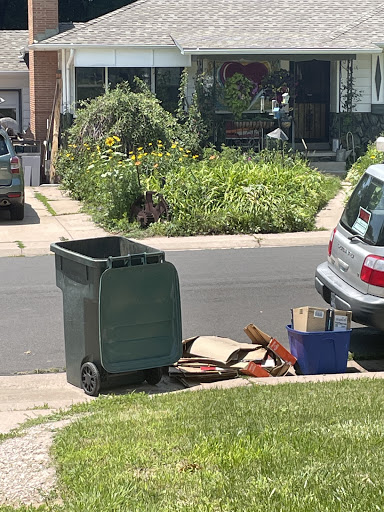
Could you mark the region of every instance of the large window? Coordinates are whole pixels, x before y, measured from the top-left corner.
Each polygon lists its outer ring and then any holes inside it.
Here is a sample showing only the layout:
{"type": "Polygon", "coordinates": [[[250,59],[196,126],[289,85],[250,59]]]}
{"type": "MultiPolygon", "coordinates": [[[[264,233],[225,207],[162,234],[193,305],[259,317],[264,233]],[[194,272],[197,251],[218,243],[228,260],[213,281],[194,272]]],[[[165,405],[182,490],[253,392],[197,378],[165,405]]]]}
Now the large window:
{"type": "Polygon", "coordinates": [[[126,81],[133,85],[134,85],[134,78],[138,77],[150,87],[151,87],[151,69],[147,67],[143,68],[131,67],[133,68],[108,68],[108,83],[110,88],[114,88],[119,83],[126,81]]]}
{"type": "Polygon", "coordinates": [[[182,68],[155,68],[155,70],[148,67],[134,67],[114,68],[92,67],[78,67],[76,70],[76,102],[87,99],[91,99],[103,94],[107,82],[110,89],[115,88],[117,84],[126,81],[133,85],[135,76],[144,81],[151,89],[156,91],[156,95],[164,108],[172,113],[176,111],[178,103],[178,98],[182,68]]]}
{"type": "Polygon", "coordinates": [[[103,94],[105,91],[105,68],[101,67],[80,67],[76,69],[76,101],[91,99],[103,94]]]}
{"type": "Polygon", "coordinates": [[[174,113],[177,109],[181,74],[183,68],[156,68],[155,77],[156,83],[155,87],[157,96],[161,102],[163,107],[170,112],[174,113]]]}

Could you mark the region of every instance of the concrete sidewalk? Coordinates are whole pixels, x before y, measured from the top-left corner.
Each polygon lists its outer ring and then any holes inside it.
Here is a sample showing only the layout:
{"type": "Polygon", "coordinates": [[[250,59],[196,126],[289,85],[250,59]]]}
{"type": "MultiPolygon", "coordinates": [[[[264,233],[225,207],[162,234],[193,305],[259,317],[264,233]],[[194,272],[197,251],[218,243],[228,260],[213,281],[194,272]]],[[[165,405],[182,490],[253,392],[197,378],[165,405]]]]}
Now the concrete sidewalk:
{"type": "MultiPolygon", "coordinates": [[[[76,201],[71,200],[56,185],[45,185],[38,187],[26,187],[26,215],[23,222],[10,221],[8,212],[0,212],[0,256],[32,256],[50,254],[50,242],[107,236],[107,232],[93,224],[89,216],[80,211],[81,205],[76,201]],[[35,194],[42,194],[57,215],[52,215],[35,194]]],[[[44,375],[0,376],[0,432],[7,432],[27,419],[47,414],[75,403],[91,400],[83,391],[67,383],[65,373],[44,375]]],[[[327,245],[331,231],[336,225],[342,212],[345,194],[344,188],[320,213],[317,219],[316,226],[319,231],[300,233],[254,235],[229,235],[164,238],[147,238],[144,242],[151,246],[167,251],[295,246],[327,245]]],[[[253,383],[262,384],[273,384],[296,381],[302,382],[367,377],[384,378],[384,372],[346,374],[335,376],[288,377],[265,379],[239,379],[194,387],[193,389],[201,389],[213,387],[229,387],[253,383]]],[[[158,386],[151,387],[144,384],[136,387],[120,388],[117,392],[122,393],[136,390],[151,393],[167,392],[179,390],[183,387],[165,378],[158,386]]]]}
{"type": "MultiPolygon", "coordinates": [[[[89,216],[81,212],[81,204],[69,198],[55,185],[43,185],[39,187],[26,187],[26,198],[25,219],[20,222],[9,220],[9,212],[0,212],[0,257],[11,256],[32,256],[50,254],[50,243],[59,241],[108,236],[108,233],[93,223],[89,216]],[[36,194],[44,197],[57,215],[52,215],[41,201],[37,199],[36,194]]],[[[174,251],[216,249],[251,248],[290,246],[327,245],[330,232],[336,225],[342,212],[345,193],[344,188],[320,213],[317,219],[316,226],[320,231],[291,233],[243,235],[224,235],[168,238],[164,237],[145,239],[144,243],[165,251],[174,251]]]]}

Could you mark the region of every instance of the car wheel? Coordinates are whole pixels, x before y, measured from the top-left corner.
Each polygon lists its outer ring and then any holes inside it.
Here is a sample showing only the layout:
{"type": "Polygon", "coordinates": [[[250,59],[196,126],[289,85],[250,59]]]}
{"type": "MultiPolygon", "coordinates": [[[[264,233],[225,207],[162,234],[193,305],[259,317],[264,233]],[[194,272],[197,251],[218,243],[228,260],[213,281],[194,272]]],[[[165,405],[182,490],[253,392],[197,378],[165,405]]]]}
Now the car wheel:
{"type": "Polygon", "coordinates": [[[24,218],[24,204],[22,205],[18,205],[11,207],[10,212],[11,220],[23,220],[24,218]]]}

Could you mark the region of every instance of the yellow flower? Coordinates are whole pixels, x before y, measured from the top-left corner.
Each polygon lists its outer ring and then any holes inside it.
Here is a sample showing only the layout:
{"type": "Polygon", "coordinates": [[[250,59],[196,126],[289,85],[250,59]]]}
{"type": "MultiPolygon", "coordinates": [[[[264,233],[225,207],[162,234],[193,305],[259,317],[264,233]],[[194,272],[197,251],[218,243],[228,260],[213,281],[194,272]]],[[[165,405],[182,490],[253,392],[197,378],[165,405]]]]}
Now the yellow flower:
{"type": "Polygon", "coordinates": [[[180,161],[184,160],[180,157],[179,160],[180,161]]]}
{"type": "Polygon", "coordinates": [[[110,147],[114,145],[115,141],[113,137],[107,137],[106,141],[105,142],[106,145],[110,147]]]}
{"type": "Polygon", "coordinates": [[[167,156],[171,156],[169,152],[166,153],[167,156]]]}
{"type": "Polygon", "coordinates": [[[139,147],[138,150],[138,151],[142,151],[143,149],[143,147],[139,147]]]}
{"type": "Polygon", "coordinates": [[[70,157],[71,155],[72,154],[68,153],[67,152],[66,157],[70,157]]]}
{"type": "Polygon", "coordinates": [[[192,155],[194,156],[191,158],[196,159],[198,158],[198,155],[192,155]]]}
{"type": "Polygon", "coordinates": [[[373,155],[369,158],[374,159],[376,157],[373,155]]]}
{"type": "Polygon", "coordinates": [[[140,159],[143,157],[142,153],[141,155],[140,153],[137,158],[140,159]]]}
{"type": "Polygon", "coordinates": [[[179,147],[180,152],[183,152],[185,150],[183,148],[179,147]]]}
{"type": "Polygon", "coordinates": [[[187,157],[188,157],[188,154],[185,154],[182,156],[187,157]]]}
{"type": "Polygon", "coordinates": [[[150,143],[147,145],[152,146],[152,143],[150,143]]]}
{"type": "Polygon", "coordinates": [[[176,147],[176,144],[174,144],[170,147],[173,149],[177,148],[176,147]]]}
{"type": "Polygon", "coordinates": [[[186,153],[190,153],[191,151],[190,150],[186,150],[186,153]]]}
{"type": "Polygon", "coordinates": [[[118,136],[113,136],[113,140],[114,139],[118,142],[122,141],[121,140],[118,136]]]}
{"type": "Polygon", "coordinates": [[[160,144],[163,142],[160,140],[156,141],[160,144]]]}
{"type": "Polygon", "coordinates": [[[161,157],[164,155],[162,153],[158,153],[158,156],[161,157]]]}
{"type": "Polygon", "coordinates": [[[97,150],[99,154],[100,152],[100,147],[101,146],[97,145],[97,150]]]}
{"type": "Polygon", "coordinates": [[[132,155],[131,158],[133,161],[136,160],[136,156],[134,155],[132,155]]]}

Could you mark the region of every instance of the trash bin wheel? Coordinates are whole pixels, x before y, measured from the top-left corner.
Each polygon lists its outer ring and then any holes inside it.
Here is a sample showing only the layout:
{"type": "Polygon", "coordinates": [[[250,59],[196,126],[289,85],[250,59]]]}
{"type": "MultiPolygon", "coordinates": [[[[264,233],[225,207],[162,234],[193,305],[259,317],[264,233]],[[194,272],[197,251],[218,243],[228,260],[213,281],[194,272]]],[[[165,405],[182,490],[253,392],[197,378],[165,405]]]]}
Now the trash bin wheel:
{"type": "Polygon", "coordinates": [[[93,362],[87,362],[82,365],[81,370],[81,382],[82,388],[87,395],[94,396],[98,396],[100,391],[101,383],[101,378],[100,373],[97,367],[93,362]]]}
{"type": "Polygon", "coordinates": [[[145,379],[149,385],[155,385],[160,382],[163,372],[161,367],[157,368],[153,368],[145,370],[144,375],[145,373],[145,379]]]}

